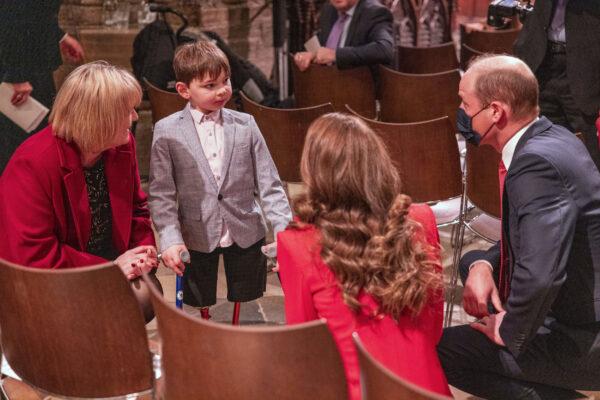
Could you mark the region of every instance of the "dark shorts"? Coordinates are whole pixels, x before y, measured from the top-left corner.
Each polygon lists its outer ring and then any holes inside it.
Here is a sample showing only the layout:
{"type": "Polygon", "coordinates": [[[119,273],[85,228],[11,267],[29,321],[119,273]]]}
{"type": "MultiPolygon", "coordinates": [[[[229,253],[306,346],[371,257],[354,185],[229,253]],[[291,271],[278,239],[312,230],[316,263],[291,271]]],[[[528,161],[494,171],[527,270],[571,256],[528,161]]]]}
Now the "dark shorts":
{"type": "Polygon", "coordinates": [[[224,248],[219,247],[210,253],[206,253],[190,250],[191,262],[184,271],[183,282],[183,303],[195,307],[206,307],[216,304],[216,299],[219,256],[223,255],[224,264],[227,283],[227,299],[232,302],[245,302],[261,298],[266,288],[266,275],[267,271],[266,258],[261,251],[261,247],[265,242],[264,238],[247,248],[241,248],[237,244],[224,248]]]}

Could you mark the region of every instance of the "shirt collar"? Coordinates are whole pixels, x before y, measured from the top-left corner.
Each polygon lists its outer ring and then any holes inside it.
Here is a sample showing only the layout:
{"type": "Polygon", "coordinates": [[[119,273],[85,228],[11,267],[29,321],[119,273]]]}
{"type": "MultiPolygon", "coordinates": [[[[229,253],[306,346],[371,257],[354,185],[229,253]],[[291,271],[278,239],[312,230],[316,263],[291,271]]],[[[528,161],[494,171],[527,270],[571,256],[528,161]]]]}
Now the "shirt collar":
{"type": "Polygon", "coordinates": [[[221,109],[206,114],[194,108],[190,107],[190,111],[193,119],[196,124],[200,124],[202,122],[206,121],[206,120],[218,122],[221,120],[221,109]]]}
{"type": "Polygon", "coordinates": [[[502,150],[502,160],[505,166],[506,170],[508,170],[512,161],[516,147],[520,139],[525,133],[529,127],[539,120],[539,117],[536,118],[519,130],[505,145],[502,150]]]}
{"type": "Polygon", "coordinates": [[[348,17],[346,21],[351,20],[355,11],[356,8],[358,4],[358,0],[357,3],[344,13],[348,16],[346,17],[348,17]]]}

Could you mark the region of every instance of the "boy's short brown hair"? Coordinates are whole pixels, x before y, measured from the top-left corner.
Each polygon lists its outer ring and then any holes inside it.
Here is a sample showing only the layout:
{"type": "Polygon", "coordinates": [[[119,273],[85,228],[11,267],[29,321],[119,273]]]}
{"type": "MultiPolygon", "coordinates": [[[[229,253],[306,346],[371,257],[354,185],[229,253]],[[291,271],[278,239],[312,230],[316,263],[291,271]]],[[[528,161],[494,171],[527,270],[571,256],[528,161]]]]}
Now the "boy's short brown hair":
{"type": "Polygon", "coordinates": [[[223,71],[228,77],[230,74],[230,68],[228,60],[225,54],[213,43],[207,40],[200,40],[193,43],[189,43],[181,46],[177,49],[174,58],[173,65],[177,82],[182,82],[188,85],[195,79],[203,79],[207,76],[211,79],[217,79],[223,71]]]}

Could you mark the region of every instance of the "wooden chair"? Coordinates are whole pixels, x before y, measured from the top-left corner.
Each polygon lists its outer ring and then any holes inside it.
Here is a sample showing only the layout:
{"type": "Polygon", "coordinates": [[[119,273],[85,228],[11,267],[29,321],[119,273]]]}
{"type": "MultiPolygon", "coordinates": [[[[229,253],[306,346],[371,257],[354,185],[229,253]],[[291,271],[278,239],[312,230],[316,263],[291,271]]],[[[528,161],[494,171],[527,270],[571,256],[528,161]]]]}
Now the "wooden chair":
{"type": "Polygon", "coordinates": [[[513,46],[521,29],[519,28],[499,30],[491,29],[481,29],[467,28],[462,23],[460,27],[461,45],[466,45],[473,49],[483,53],[500,53],[513,54],[513,46]]]}
{"type": "Polygon", "coordinates": [[[284,182],[300,182],[300,161],[305,137],[309,126],[315,119],[324,114],[335,111],[330,103],[312,107],[291,109],[279,109],[263,106],[253,101],[241,93],[242,104],[244,112],[253,115],[263,135],[281,178],[284,182]]]}
{"type": "Polygon", "coordinates": [[[475,58],[479,56],[484,54],[483,52],[476,50],[465,44],[464,43],[461,47],[461,57],[460,66],[463,71],[467,71],[470,61],[475,58]]]}
{"type": "Polygon", "coordinates": [[[292,60],[292,71],[296,106],[302,108],[331,103],[336,111],[344,112],[346,103],[359,113],[373,119],[376,115],[375,96],[375,87],[371,71],[368,67],[362,67],[340,70],[335,66],[325,66],[313,64],[306,71],[301,72],[292,60]]]}
{"type": "Polygon", "coordinates": [[[167,91],[166,91],[155,86],[145,78],[143,78],[151,105],[152,119],[152,123],[154,124],[163,118],[183,109],[188,102],[176,93],[167,91]]]}
{"type": "Polygon", "coordinates": [[[102,398],[122,396],[151,390],[153,385],[152,364],[144,321],[140,308],[128,282],[118,267],[112,263],[90,267],[60,270],[49,270],[23,267],[0,260],[0,316],[1,342],[4,354],[12,368],[25,382],[47,393],[61,396],[102,398]]]}
{"type": "Polygon", "coordinates": [[[467,142],[465,180],[465,186],[461,208],[460,222],[458,226],[457,239],[457,245],[454,250],[452,275],[450,286],[448,290],[449,296],[445,319],[445,326],[449,326],[451,322],[458,278],[458,267],[464,244],[465,228],[477,236],[493,244],[501,239],[501,204],[498,171],[498,166],[502,156],[493,148],[487,145],[477,146],[467,142]],[[473,217],[469,217],[469,203],[482,212],[473,217]]]}
{"type": "Polygon", "coordinates": [[[330,332],[323,321],[315,321],[299,325],[275,327],[237,327],[194,318],[182,312],[164,300],[158,291],[152,288],[151,295],[158,321],[159,332],[163,342],[162,361],[165,384],[165,398],[173,400],[198,398],[201,393],[203,399],[243,399],[247,400],[278,399],[284,400],[307,399],[342,399],[347,397],[347,388],[342,362],[330,332]]]}
{"type": "Polygon", "coordinates": [[[457,69],[459,66],[456,53],[456,48],[454,42],[448,42],[443,44],[429,47],[411,47],[397,46],[398,62],[398,71],[406,73],[421,74],[438,73],[457,69]]]}
{"type": "Polygon", "coordinates": [[[460,102],[458,91],[460,79],[459,69],[435,74],[408,74],[395,71],[380,65],[380,100],[381,104],[380,121],[404,123],[423,121],[444,116],[449,116],[452,126],[456,126],[456,115],[460,102]]]}
{"type": "Polygon", "coordinates": [[[362,119],[376,132],[381,136],[401,177],[403,192],[409,195],[416,202],[429,202],[445,200],[455,197],[460,197],[462,193],[462,175],[460,165],[460,157],[455,134],[449,119],[445,116],[433,120],[411,123],[387,123],[365,118],[347,106],[348,111],[362,119]]]}
{"type": "Polygon", "coordinates": [[[361,374],[361,384],[363,395],[363,400],[446,400],[451,398],[431,392],[403,379],[396,375],[371,356],[362,343],[357,333],[353,333],[353,338],[357,350],[359,363],[361,374]]]}

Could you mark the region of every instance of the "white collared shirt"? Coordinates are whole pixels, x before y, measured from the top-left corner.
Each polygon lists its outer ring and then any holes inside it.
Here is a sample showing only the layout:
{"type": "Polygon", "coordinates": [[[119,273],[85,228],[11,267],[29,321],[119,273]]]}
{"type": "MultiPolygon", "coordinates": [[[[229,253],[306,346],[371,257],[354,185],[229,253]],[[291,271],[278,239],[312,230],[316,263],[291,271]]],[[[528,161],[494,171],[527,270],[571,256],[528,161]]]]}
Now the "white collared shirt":
{"type": "Polygon", "coordinates": [[[347,16],[346,20],[345,20],[343,29],[339,44],[340,48],[345,46],[346,40],[348,35],[349,29],[353,16],[354,13],[357,6],[358,2],[356,4],[347,11],[345,13],[347,16]]]}
{"type": "MultiPolygon", "coordinates": [[[[219,187],[223,181],[222,171],[224,155],[224,131],[221,112],[220,109],[209,114],[205,114],[198,110],[191,108],[192,117],[203,151],[215,180],[219,187]]],[[[224,219],[222,220],[222,232],[219,245],[222,247],[227,247],[234,244],[224,219]]]]}

